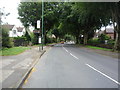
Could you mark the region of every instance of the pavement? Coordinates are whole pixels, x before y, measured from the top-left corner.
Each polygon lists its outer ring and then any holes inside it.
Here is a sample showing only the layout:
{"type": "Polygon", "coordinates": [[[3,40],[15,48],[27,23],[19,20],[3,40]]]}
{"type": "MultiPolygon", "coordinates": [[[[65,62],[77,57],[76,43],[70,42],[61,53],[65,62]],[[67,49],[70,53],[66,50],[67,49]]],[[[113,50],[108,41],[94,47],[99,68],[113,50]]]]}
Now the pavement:
{"type": "Polygon", "coordinates": [[[40,52],[39,49],[37,46],[33,46],[33,47],[30,48],[32,49],[27,50],[24,52],[18,55],[8,56],[0,56],[0,58],[3,58],[1,59],[0,60],[0,65],[2,65],[2,67],[0,67],[0,84],[3,86],[1,87],[0,88],[18,88],[19,86],[22,82],[28,73],[31,69],[37,62],[42,55],[49,47],[47,47],[45,46],[43,51],[41,50],[40,52]]]}
{"type": "Polygon", "coordinates": [[[110,56],[97,53],[90,50],[88,50],[84,48],[77,47],[73,45],[67,44],[56,44],[55,46],[50,49],[43,55],[30,73],[29,75],[23,84],[22,88],[112,88],[109,90],[114,90],[114,88],[118,88],[120,85],[120,83],[118,79],[119,72],[118,71],[118,58],[114,58],[110,56]]]}

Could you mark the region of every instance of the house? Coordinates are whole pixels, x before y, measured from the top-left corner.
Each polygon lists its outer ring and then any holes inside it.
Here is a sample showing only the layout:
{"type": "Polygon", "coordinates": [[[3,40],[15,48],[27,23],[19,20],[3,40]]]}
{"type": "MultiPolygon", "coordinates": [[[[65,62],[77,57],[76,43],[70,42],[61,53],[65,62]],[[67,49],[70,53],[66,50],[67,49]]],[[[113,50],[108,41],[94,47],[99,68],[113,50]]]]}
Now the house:
{"type": "Polygon", "coordinates": [[[95,32],[94,37],[94,38],[98,38],[98,36],[101,36],[99,35],[104,34],[104,31],[100,30],[99,30],[95,32]]]}
{"type": "Polygon", "coordinates": [[[115,33],[114,28],[107,28],[104,30],[99,30],[95,33],[94,38],[98,38],[98,36],[101,36],[99,35],[104,34],[108,36],[112,39],[114,40],[115,38],[115,33]]]}
{"type": "Polygon", "coordinates": [[[20,37],[24,35],[25,33],[25,28],[23,27],[17,27],[17,35],[20,37]]]}
{"type": "Polygon", "coordinates": [[[106,28],[105,32],[104,30],[104,34],[105,34],[111,38],[111,39],[115,39],[115,32],[113,28],[106,28]]]}
{"type": "Polygon", "coordinates": [[[2,28],[8,29],[9,31],[9,37],[18,37],[19,36],[20,37],[25,34],[25,29],[22,27],[18,27],[18,29],[15,25],[5,24],[1,26],[3,27],[2,28]]]}

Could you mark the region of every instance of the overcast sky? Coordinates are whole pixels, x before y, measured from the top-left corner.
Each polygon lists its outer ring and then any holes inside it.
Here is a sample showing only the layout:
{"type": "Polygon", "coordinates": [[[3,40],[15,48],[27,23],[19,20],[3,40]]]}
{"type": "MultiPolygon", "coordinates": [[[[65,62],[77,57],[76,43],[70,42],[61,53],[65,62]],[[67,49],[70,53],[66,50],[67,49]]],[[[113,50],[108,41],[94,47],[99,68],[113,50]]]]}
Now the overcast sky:
{"type": "Polygon", "coordinates": [[[20,0],[0,0],[0,8],[6,7],[4,9],[5,14],[6,13],[10,13],[10,15],[6,17],[6,19],[2,17],[3,24],[4,23],[12,24],[18,26],[22,26],[22,25],[19,19],[17,19],[18,17],[18,13],[17,8],[20,2],[20,0]]]}

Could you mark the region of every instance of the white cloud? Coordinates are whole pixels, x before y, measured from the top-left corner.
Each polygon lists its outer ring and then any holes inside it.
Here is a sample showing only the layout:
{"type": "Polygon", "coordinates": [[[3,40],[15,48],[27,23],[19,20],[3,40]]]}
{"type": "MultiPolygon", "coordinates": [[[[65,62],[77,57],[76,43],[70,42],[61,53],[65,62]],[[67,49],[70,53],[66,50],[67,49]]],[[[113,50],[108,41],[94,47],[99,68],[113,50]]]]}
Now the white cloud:
{"type": "Polygon", "coordinates": [[[5,18],[7,19],[3,18],[3,22],[6,23],[13,24],[17,26],[22,26],[22,25],[19,19],[17,19],[18,17],[18,13],[17,9],[20,2],[20,0],[1,0],[0,3],[0,8],[6,7],[4,9],[5,14],[6,13],[10,13],[10,15],[5,18]]]}

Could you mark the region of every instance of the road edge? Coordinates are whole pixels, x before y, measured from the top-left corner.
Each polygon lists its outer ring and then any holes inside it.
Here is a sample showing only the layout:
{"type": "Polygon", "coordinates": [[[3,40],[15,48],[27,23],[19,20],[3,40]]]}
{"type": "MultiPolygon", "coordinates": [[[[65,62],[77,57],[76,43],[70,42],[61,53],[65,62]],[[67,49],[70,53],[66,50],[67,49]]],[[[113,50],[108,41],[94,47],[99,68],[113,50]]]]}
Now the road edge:
{"type": "Polygon", "coordinates": [[[10,87],[10,88],[14,88],[18,89],[21,88],[21,87],[26,79],[27,77],[30,73],[33,68],[37,63],[41,57],[46,51],[47,50],[43,50],[39,57],[34,61],[36,62],[33,62],[33,63],[26,72],[23,76],[21,80],[18,81],[15,85],[10,87]]]}

